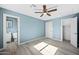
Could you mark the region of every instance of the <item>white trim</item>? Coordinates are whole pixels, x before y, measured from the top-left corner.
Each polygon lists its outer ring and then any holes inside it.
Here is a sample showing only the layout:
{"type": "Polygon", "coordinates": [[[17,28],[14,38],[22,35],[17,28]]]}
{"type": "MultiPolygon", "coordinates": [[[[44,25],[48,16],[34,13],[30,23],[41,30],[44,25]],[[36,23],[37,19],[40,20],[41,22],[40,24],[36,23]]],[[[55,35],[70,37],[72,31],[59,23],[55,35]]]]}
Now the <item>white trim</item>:
{"type": "Polygon", "coordinates": [[[4,50],[4,48],[0,48],[0,51],[4,50]]]}
{"type": "Polygon", "coordinates": [[[20,45],[20,17],[18,17],[18,45],[20,45]]]}
{"type": "Polygon", "coordinates": [[[5,48],[4,44],[5,46],[5,43],[6,35],[5,37],[6,29],[5,25],[6,27],[6,21],[5,21],[7,16],[17,18],[18,22],[18,45],[20,45],[20,17],[15,16],[6,14],[3,14],[3,48],[5,48]]]}
{"type": "Polygon", "coordinates": [[[46,38],[45,37],[41,37],[39,38],[31,39],[31,40],[23,42],[19,45],[21,45],[34,41],[42,39],[46,38]]]}
{"type": "Polygon", "coordinates": [[[61,41],[61,38],[57,38],[53,37],[53,40],[57,41],[61,41]]]}
{"type": "Polygon", "coordinates": [[[63,41],[63,20],[61,18],[61,40],[59,41],[63,41]]]}

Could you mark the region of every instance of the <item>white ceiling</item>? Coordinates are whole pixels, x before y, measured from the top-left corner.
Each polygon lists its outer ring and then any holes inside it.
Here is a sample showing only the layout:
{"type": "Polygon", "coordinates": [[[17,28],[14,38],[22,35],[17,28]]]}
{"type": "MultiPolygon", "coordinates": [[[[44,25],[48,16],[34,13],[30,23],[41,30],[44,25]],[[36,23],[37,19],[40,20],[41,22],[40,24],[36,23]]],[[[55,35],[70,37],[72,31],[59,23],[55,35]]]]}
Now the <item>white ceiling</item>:
{"type": "MultiPolygon", "coordinates": [[[[36,11],[41,11],[41,10],[37,10],[37,9],[42,9],[42,5],[38,5],[38,4],[37,5],[35,4],[35,5],[32,5],[32,4],[0,4],[0,7],[2,7],[7,9],[10,10],[24,14],[25,15],[31,16],[42,20],[49,20],[49,19],[53,19],[53,18],[60,17],[60,16],[65,16],[65,15],[73,14],[73,13],[76,13],[79,12],[79,4],[56,4],[54,5],[54,4],[47,4],[47,8],[54,7],[57,8],[57,11],[49,13],[53,16],[47,16],[47,15],[44,15],[43,17],[40,17],[41,14],[37,14],[33,12],[36,12],[36,11]],[[35,5],[36,5],[36,6],[35,5]],[[55,6],[56,6],[56,7],[55,6]]],[[[52,8],[51,8],[52,9],[52,8]]]]}

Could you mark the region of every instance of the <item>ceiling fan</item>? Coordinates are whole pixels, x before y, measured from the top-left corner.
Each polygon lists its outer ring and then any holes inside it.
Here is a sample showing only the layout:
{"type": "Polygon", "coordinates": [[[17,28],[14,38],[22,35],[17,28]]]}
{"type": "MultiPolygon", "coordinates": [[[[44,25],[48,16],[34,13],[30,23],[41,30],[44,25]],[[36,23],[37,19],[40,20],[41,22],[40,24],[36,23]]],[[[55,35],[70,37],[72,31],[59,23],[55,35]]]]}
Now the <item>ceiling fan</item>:
{"type": "Polygon", "coordinates": [[[46,8],[48,7],[45,5],[43,5],[43,7],[42,12],[34,12],[37,13],[41,13],[41,17],[40,15],[41,18],[44,14],[48,14],[46,15],[51,16],[50,12],[53,12],[58,10],[55,8],[50,10],[46,8]]]}

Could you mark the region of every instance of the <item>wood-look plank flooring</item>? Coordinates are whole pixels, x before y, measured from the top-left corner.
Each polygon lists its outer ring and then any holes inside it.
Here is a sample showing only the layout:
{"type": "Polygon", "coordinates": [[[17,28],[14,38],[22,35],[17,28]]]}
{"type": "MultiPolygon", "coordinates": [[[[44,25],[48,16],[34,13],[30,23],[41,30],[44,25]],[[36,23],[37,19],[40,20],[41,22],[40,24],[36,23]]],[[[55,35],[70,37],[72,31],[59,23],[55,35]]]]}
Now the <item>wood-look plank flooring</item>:
{"type": "MultiPolygon", "coordinates": [[[[79,55],[79,49],[74,47],[75,46],[73,46],[68,42],[64,41],[64,42],[55,41],[51,39],[43,38],[44,39],[40,38],[42,39],[34,41],[21,45],[20,47],[19,45],[17,51],[15,55],[42,55],[44,54],[40,53],[41,52],[36,49],[33,47],[39,43],[44,42],[52,46],[54,46],[58,48],[55,54],[53,55],[79,55]]],[[[52,53],[52,52],[51,51],[51,53],[52,53]]],[[[50,55],[50,54],[49,53],[49,55],[50,55]]]]}

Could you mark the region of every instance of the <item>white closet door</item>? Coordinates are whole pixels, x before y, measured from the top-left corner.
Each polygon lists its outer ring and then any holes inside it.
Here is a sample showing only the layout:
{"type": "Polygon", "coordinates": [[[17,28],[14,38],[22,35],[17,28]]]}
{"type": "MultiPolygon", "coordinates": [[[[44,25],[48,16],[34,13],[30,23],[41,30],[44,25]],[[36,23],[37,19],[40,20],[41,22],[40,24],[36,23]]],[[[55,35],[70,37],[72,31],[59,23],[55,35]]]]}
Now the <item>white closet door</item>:
{"type": "Polygon", "coordinates": [[[71,28],[71,44],[75,47],[77,47],[77,17],[73,18],[72,17],[71,28]]]}
{"type": "Polygon", "coordinates": [[[52,38],[53,36],[53,25],[51,21],[47,22],[46,23],[46,37],[48,38],[52,38]]]}

